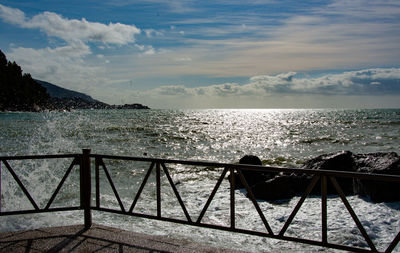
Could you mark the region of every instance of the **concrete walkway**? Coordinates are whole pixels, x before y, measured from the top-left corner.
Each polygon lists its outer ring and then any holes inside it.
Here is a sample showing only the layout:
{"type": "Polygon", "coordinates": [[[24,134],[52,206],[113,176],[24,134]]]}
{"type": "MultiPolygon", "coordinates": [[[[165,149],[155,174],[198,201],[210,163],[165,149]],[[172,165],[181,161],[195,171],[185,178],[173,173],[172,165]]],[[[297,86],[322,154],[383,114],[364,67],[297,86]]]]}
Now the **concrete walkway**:
{"type": "Polygon", "coordinates": [[[83,225],[44,228],[32,230],[0,233],[0,252],[91,252],[219,252],[234,253],[244,252],[230,249],[223,249],[184,240],[180,240],[169,238],[165,236],[151,236],[96,224],[94,224],[90,229],[85,231],[83,225]]]}

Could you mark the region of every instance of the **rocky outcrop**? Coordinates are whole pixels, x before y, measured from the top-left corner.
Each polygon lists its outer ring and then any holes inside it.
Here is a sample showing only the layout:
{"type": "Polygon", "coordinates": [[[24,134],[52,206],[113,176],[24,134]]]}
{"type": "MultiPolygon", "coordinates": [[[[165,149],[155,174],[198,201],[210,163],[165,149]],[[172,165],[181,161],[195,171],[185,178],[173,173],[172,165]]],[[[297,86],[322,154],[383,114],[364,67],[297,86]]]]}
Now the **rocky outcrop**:
{"type": "MultiPolygon", "coordinates": [[[[392,152],[393,153],[380,153],[361,155],[355,155],[354,157],[358,172],[379,174],[388,175],[400,175],[400,158],[396,153],[392,152]]],[[[356,179],[354,182],[354,189],[355,193],[364,196],[368,196],[372,201],[377,202],[387,202],[400,200],[400,184],[395,182],[372,181],[368,180],[363,180],[356,179]]]]}
{"type": "Polygon", "coordinates": [[[260,199],[269,201],[273,200],[277,200],[291,198],[303,192],[311,181],[311,177],[304,175],[299,175],[291,174],[289,175],[279,175],[275,177],[264,182],[260,182],[252,186],[251,187],[253,193],[256,199],[260,199]]]}
{"type": "MultiPolygon", "coordinates": [[[[242,170],[242,173],[248,185],[251,186],[255,185],[255,184],[264,182],[270,179],[275,177],[278,173],[264,172],[255,171],[247,170],[242,170]]],[[[258,165],[262,165],[262,161],[256,156],[252,155],[246,155],[239,160],[239,164],[258,165]]],[[[241,181],[239,176],[236,172],[234,175],[235,179],[235,188],[237,189],[244,188],[244,186],[241,181]]]]}
{"type": "MultiPolygon", "coordinates": [[[[351,172],[357,172],[357,165],[355,162],[353,153],[349,151],[340,152],[331,154],[325,154],[309,160],[305,162],[301,169],[326,170],[333,170],[351,172]]],[[[337,181],[345,194],[354,194],[353,187],[353,178],[336,178],[337,181]]],[[[335,194],[336,191],[331,184],[328,184],[328,188],[327,190],[328,194],[335,194]]],[[[314,194],[320,194],[320,187],[315,187],[312,192],[314,194]]],[[[312,176],[308,176],[310,180],[312,176]]]]}
{"type": "Polygon", "coordinates": [[[135,103],[136,104],[132,104],[116,105],[112,105],[111,108],[114,109],[150,109],[149,107],[141,104],[135,103]]]}
{"type": "MultiPolygon", "coordinates": [[[[382,153],[360,154],[354,154],[348,151],[322,155],[308,161],[301,167],[302,169],[323,170],[334,170],[350,172],[359,172],[371,174],[396,175],[400,175],[400,157],[395,153],[382,153]]],[[[303,193],[311,181],[312,176],[303,173],[281,174],[268,178],[272,174],[264,175],[260,172],[258,177],[253,171],[250,177],[245,176],[249,184],[256,199],[271,200],[289,198],[303,193]],[[254,180],[254,178],[261,178],[262,180],[254,180]]],[[[400,183],[396,182],[386,182],[337,177],[336,179],[345,194],[350,195],[356,194],[369,197],[372,202],[387,202],[400,200],[400,183]]],[[[328,194],[337,194],[336,190],[328,181],[328,194]]],[[[320,194],[321,187],[317,184],[313,189],[312,194],[320,194]]]]}

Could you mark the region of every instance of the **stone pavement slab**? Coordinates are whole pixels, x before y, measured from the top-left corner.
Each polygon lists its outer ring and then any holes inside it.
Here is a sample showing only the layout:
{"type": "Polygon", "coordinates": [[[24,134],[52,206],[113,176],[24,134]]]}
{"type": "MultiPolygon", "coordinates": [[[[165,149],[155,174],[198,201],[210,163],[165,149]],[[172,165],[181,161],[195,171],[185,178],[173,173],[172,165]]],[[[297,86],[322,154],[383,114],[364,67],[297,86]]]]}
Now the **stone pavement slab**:
{"type": "Polygon", "coordinates": [[[85,230],[83,225],[78,225],[58,227],[53,227],[31,230],[0,233],[0,252],[76,252],[183,252],[198,252],[239,253],[244,251],[219,248],[182,239],[175,239],[164,236],[147,235],[105,226],[94,224],[89,230],[85,230]]]}

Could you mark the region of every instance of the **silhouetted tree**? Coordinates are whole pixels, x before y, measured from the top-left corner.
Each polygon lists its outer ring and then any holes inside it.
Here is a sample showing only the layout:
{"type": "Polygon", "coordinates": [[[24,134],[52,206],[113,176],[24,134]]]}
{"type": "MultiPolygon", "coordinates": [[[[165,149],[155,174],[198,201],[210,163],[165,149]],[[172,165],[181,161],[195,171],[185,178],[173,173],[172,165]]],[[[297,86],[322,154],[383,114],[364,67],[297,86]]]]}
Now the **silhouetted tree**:
{"type": "Polygon", "coordinates": [[[13,62],[8,61],[4,53],[0,49],[0,110],[9,110],[13,111],[17,110],[26,111],[32,111],[36,110],[40,107],[46,106],[50,98],[50,97],[45,88],[33,80],[30,74],[22,74],[22,69],[15,61],[13,62]]]}

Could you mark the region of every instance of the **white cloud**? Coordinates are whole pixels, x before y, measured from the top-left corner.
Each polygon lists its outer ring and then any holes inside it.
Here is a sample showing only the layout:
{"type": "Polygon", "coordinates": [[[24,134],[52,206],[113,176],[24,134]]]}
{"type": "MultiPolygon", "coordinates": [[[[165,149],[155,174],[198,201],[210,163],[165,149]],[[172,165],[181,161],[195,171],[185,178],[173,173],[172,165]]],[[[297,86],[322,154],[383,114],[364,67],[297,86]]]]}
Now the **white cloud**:
{"type": "Polygon", "coordinates": [[[155,89],[151,92],[153,93],[161,95],[169,95],[176,96],[189,95],[193,95],[192,90],[183,86],[162,86],[160,87],[155,89]]]}
{"type": "Polygon", "coordinates": [[[261,87],[272,93],[312,94],[337,95],[366,95],[389,94],[400,94],[400,68],[376,68],[374,69],[368,69],[357,71],[350,71],[339,74],[327,74],[321,77],[315,78],[296,78],[292,73],[288,73],[282,76],[283,75],[268,76],[261,79],[258,77],[253,77],[250,81],[257,81],[249,84],[254,86],[261,87]],[[377,89],[377,83],[381,84],[381,89],[377,89]]]}
{"type": "Polygon", "coordinates": [[[376,68],[345,72],[337,74],[326,74],[319,77],[300,77],[295,72],[290,72],[273,75],[263,75],[251,77],[246,84],[228,83],[192,88],[181,85],[164,86],[145,91],[138,91],[135,97],[146,98],[145,102],[155,108],[320,108],[333,107],[342,108],[346,107],[355,108],[367,108],[396,107],[400,106],[400,68],[376,68]]]}
{"type": "Polygon", "coordinates": [[[142,51],[145,50],[145,46],[143,45],[135,44],[135,47],[142,51]]]}
{"type": "Polygon", "coordinates": [[[224,96],[239,95],[243,95],[244,89],[239,84],[233,83],[225,83],[223,84],[213,85],[206,87],[195,88],[196,95],[197,94],[202,94],[208,96],[224,96]]]}
{"type": "MultiPolygon", "coordinates": [[[[49,47],[37,49],[11,46],[11,51],[7,53],[8,57],[20,64],[25,72],[31,73],[34,78],[45,80],[61,86],[67,88],[90,94],[98,94],[97,88],[109,82],[104,64],[111,63],[103,54],[96,54],[94,59],[101,59],[102,61],[95,60],[93,65],[87,60],[93,53],[89,43],[102,43],[96,47],[102,50],[112,49],[112,45],[127,45],[135,42],[135,36],[142,31],[135,26],[118,23],[105,24],[94,22],[90,22],[83,18],[81,20],[65,18],[53,12],[44,12],[29,18],[21,10],[5,6],[0,4],[0,17],[3,21],[23,28],[40,30],[48,36],[50,42],[54,37],[65,41],[64,45],[58,46],[59,42],[55,43],[56,47],[51,48],[49,47]]],[[[150,46],[147,53],[153,48],[150,46]]],[[[106,89],[100,89],[105,92],[106,89]]]]}
{"type": "Polygon", "coordinates": [[[158,31],[153,29],[145,29],[144,31],[146,35],[148,38],[152,38],[154,36],[164,36],[163,32],[158,31]]]}
{"type": "Polygon", "coordinates": [[[387,69],[381,68],[376,69],[368,69],[357,71],[351,71],[338,74],[327,74],[317,78],[297,77],[295,72],[282,73],[277,75],[263,75],[251,77],[248,83],[241,85],[234,83],[228,83],[213,85],[202,87],[189,88],[182,86],[163,86],[148,92],[154,95],[179,96],[183,95],[188,96],[237,97],[235,96],[256,97],[270,96],[274,94],[293,95],[314,95],[316,94],[323,95],[389,95],[400,94],[400,68],[394,68],[387,69]]]}
{"type": "Polygon", "coordinates": [[[84,43],[75,42],[65,46],[56,48],[49,48],[37,49],[17,47],[18,48],[12,48],[10,53],[6,56],[15,61],[23,67],[24,72],[34,74],[33,77],[39,79],[51,82],[60,86],[71,89],[83,92],[91,91],[91,86],[94,84],[100,84],[106,82],[107,78],[104,76],[105,70],[101,67],[91,66],[84,61],[84,57],[91,54],[90,48],[84,43]]]}
{"type": "Polygon", "coordinates": [[[289,73],[284,73],[276,75],[262,75],[251,77],[250,80],[252,82],[264,84],[268,84],[268,86],[273,86],[285,84],[291,82],[296,74],[298,74],[295,72],[287,72],[289,73]]]}
{"type": "Polygon", "coordinates": [[[162,50],[156,50],[153,46],[149,45],[143,45],[135,44],[135,47],[141,51],[142,51],[141,55],[144,56],[142,55],[148,56],[155,55],[157,53],[161,53],[164,51],[162,50]]]}
{"type": "Polygon", "coordinates": [[[147,55],[153,55],[157,52],[155,50],[152,46],[148,46],[147,50],[142,54],[147,55]]]}
{"type": "Polygon", "coordinates": [[[23,28],[39,29],[49,36],[53,36],[68,41],[75,41],[79,40],[87,42],[99,42],[104,43],[119,44],[121,45],[134,42],[135,40],[134,35],[141,33],[140,29],[133,25],[127,25],[119,23],[110,23],[107,25],[95,22],[90,22],[83,18],[81,20],[64,18],[56,13],[50,12],[44,12],[35,16],[30,19],[26,17],[24,13],[19,10],[0,5],[0,17],[7,22],[18,25],[23,28]]]}
{"type": "Polygon", "coordinates": [[[18,9],[8,7],[1,4],[0,5],[0,18],[9,23],[14,24],[20,25],[20,24],[24,23],[26,18],[24,13],[18,9]]]}

